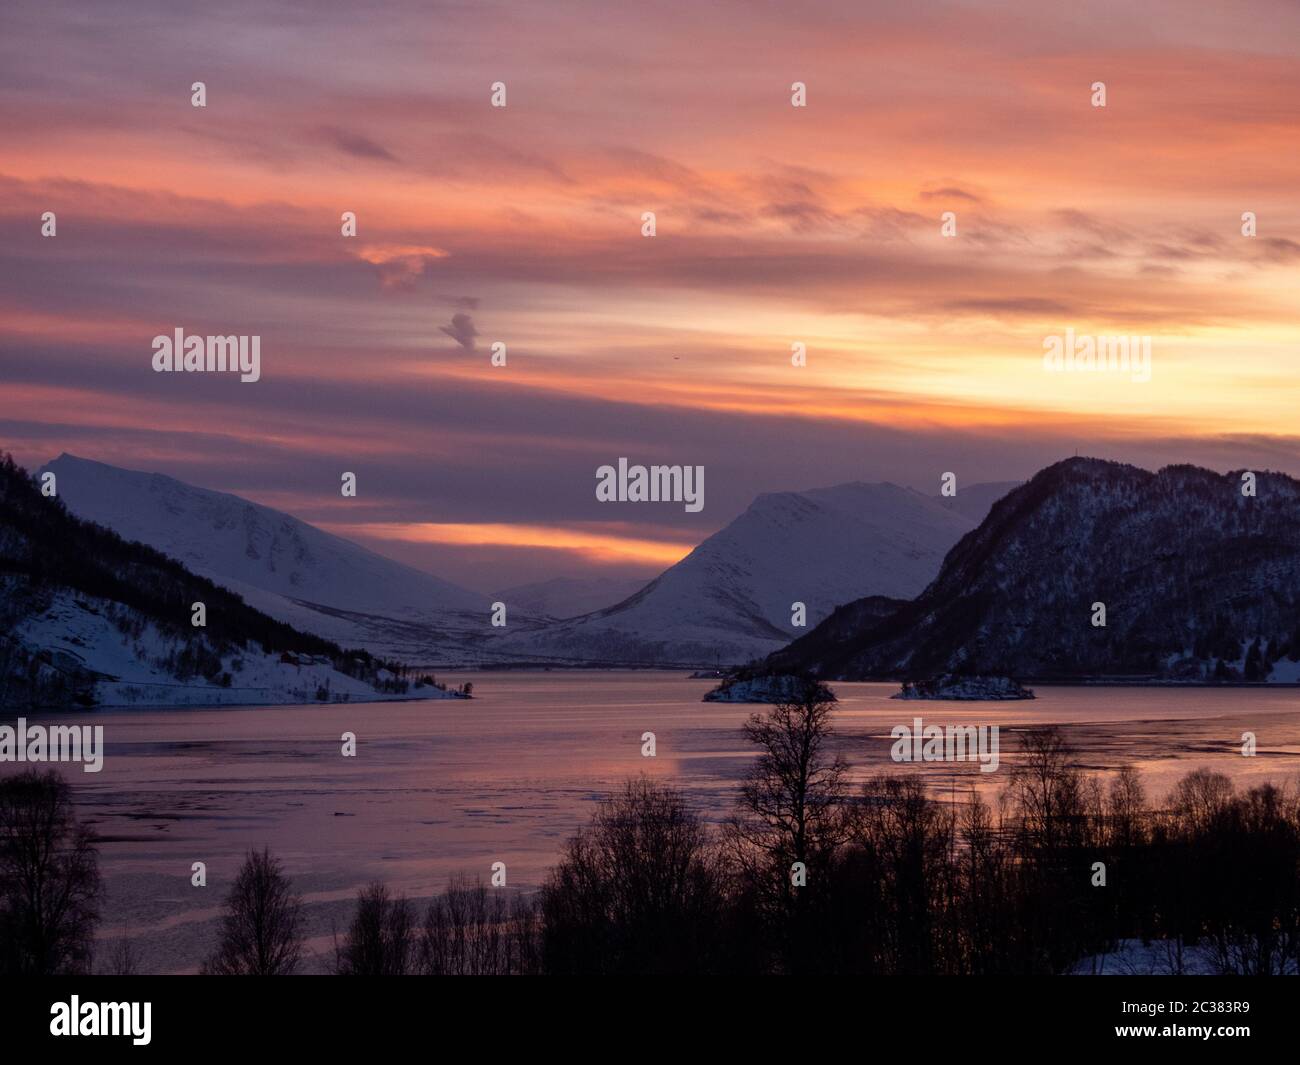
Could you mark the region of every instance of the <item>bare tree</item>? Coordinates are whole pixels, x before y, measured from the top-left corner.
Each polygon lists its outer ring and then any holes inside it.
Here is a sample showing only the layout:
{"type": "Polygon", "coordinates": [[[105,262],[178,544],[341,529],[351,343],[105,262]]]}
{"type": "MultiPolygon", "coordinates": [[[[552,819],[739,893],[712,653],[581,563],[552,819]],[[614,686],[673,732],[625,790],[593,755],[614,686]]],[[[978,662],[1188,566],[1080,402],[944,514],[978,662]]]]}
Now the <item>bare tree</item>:
{"type": "Polygon", "coordinates": [[[831,702],[811,699],[802,702],[777,704],[765,715],[753,714],[743,727],[747,739],[760,748],[760,755],[741,788],[738,813],[728,825],[728,837],[744,865],[760,861],[779,881],[783,897],[790,892],[790,866],[800,861],[811,869],[850,836],[851,827],[844,803],[848,768],[842,757],[832,756],[827,748],[832,735],[831,702]]]}
{"type": "Polygon", "coordinates": [[[109,951],[107,967],[104,971],[111,975],[126,976],[137,975],[139,971],[140,958],[135,938],[130,935],[129,927],[124,923],[121,935],[115,939],[109,951]]]}
{"type": "Polygon", "coordinates": [[[1008,957],[1015,949],[1014,936],[1007,928],[1011,897],[1013,893],[1012,870],[1014,859],[1007,845],[1000,821],[984,798],[972,787],[967,801],[958,814],[960,845],[953,854],[956,881],[952,904],[962,947],[956,972],[980,975],[1009,969],[1008,957]]]}
{"type": "Polygon", "coordinates": [[[1051,858],[1063,850],[1079,844],[1086,825],[1088,810],[1088,797],[1083,775],[1073,764],[1075,753],[1058,728],[1049,727],[1024,733],[1022,741],[1022,758],[1013,765],[1008,787],[1009,795],[1018,815],[1023,847],[1033,856],[1051,858]]]}
{"type": "Polygon", "coordinates": [[[202,972],[214,975],[285,975],[296,971],[302,955],[301,917],[302,899],[292,892],[292,882],[283,874],[280,861],[265,850],[248,852],[227,898],[221,938],[216,950],[203,965],[202,972]]]}
{"type": "Polygon", "coordinates": [[[1216,968],[1223,973],[1245,975],[1296,975],[1300,968],[1300,826],[1295,819],[1296,807],[1283,788],[1265,782],[1226,802],[1207,827],[1200,830],[1200,845],[1209,853],[1210,863],[1218,867],[1213,875],[1223,878],[1208,908],[1212,916],[1210,938],[1216,968]]]}
{"type": "Polygon", "coordinates": [[[92,961],[95,930],[99,917],[100,880],[93,832],[76,822],[67,782],[53,770],[42,773],[31,771],[0,781],[0,973],[34,975],[89,972],[92,961]]]}
{"type": "Polygon", "coordinates": [[[723,897],[715,850],[705,826],[677,791],[643,778],[626,783],[622,792],[600,805],[587,828],[572,838],[542,892],[544,959],[548,972],[585,973],[672,973],[709,971],[723,897]]]}
{"type": "Polygon", "coordinates": [[[358,894],[357,909],[343,944],[335,948],[335,972],[340,975],[407,975],[411,970],[414,959],[413,940],[414,921],[410,905],[404,897],[391,898],[385,884],[374,882],[358,894]]]}
{"type": "Polygon", "coordinates": [[[875,901],[882,918],[878,949],[888,972],[923,974],[939,972],[947,958],[957,965],[958,948],[948,940],[953,921],[945,919],[945,909],[955,897],[954,837],[957,817],[951,808],[931,799],[923,782],[914,778],[884,775],[869,780],[863,787],[864,800],[857,821],[855,842],[871,858],[879,879],[879,893],[875,901]]]}
{"type": "Polygon", "coordinates": [[[1217,815],[1227,809],[1233,797],[1234,789],[1232,781],[1227,775],[1204,768],[1199,768],[1186,775],[1177,782],[1169,797],[1170,808],[1185,829],[1195,831],[1203,831],[1209,827],[1217,815]]]}
{"type": "Polygon", "coordinates": [[[455,876],[442,895],[431,899],[420,936],[419,967],[421,972],[434,975],[511,975],[537,972],[538,963],[539,914],[535,902],[519,893],[497,888],[490,889],[480,881],[455,876]]]}
{"type": "Polygon", "coordinates": [[[848,764],[830,751],[832,702],[812,690],[801,700],[777,704],[764,714],[753,714],[742,728],[746,737],[760,752],[741,788],[735,813],[724,829],[724,845],[741,886],[744,917],[760,931],[763,950],[770,953],[781,972],[811,971],[837,916],[829,906],[837,856],[852,832],[847,790],[848,764]]]}
{"type": "Polygon", "coordinates": [[[1109,838],[1112,845],[1124,848],[1133,847],[1145,841],[1147,823],[1149,814],[1144,787],[1138,770],[1127,764],[1120,767],[1110,784],[1106,806],[1106,815],[1109,838]]]}

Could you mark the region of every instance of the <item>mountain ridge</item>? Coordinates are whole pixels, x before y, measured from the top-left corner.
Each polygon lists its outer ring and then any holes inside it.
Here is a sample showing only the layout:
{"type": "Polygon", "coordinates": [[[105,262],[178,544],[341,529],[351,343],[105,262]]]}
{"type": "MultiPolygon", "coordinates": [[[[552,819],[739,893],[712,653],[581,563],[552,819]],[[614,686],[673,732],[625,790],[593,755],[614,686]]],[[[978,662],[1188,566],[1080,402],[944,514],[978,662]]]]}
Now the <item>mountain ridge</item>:
{"type": "Polygon", "coordinates": [[[853,604],[764,661],[763,670],[804,671],[826,679],[920,678],[947,672],[1003,674],[1031,681],[1069,681],[1103,677],[1190,682],[1249,680],[1291,682],[1300,647],[1300,482],[1274,471],[1254,471],[1256,496],[1242,495],[1243,470],[1220,474],[1187,464],[1168,465],[1156,473],[1106,459],[1072,458],[1053,464],[995,503],[982,523],[955,543],[927,589],[886,618],[855,626],[847,619],[853,604]],[[1095,603],[1105,604],[1105,625],[1094,625],[1095,603]]]}
{"type": "MultiPolygon", "coordinates": [[[[347,651],[314,634],[302,632],[249,606],[236,594],[151,547],[72,514],[59,498],[44,495],[37,482],[7,456],[0,455],[0,690],[0,705],[12,707],[56,707],[157,702],[227,704],[384,699],[405,693],[408,686],[395,669],[364,651],[347,651]]],[[[436,688],[426,695],[441,698],[436,688]]]]}
{"type": "Polygon", "coordinates": [[[941,499],[890,483],[873,484],[861,481],[807,490],[762,493],[734,520],[696,546],[687,556],[620,603],[519,638],[505,637],[503,645],[555,657],[585,654],[611,662],[638,657],[638,663],[696,667],[743,663],[781,646],[798,630],[792,623],[793,603],[804,603],[809,626],[828,615],[838,604],[867,594],[906,599],[920,592],[936,571],[947,549],[976,523],[941,499]]]}
{"type": "Polygon", "coordinates": [[[810,627],[840,604],[866,594],[907,599],[919,593],[938,570],[945,553],[1009,484],[972,485],[954,499],[933,496],[891,483],[852,482],[801,491],[763,492],[736,518],[694,548],[685,558],[617,602],[562,620],[545,611],[545,584],[521,587],[521,602],[506,597],[508,628],[495,630],[488,622],[491,599],[387,559],[272,508],[161,475],[112,467],[65,453],[42,468],[57,475],[60,495],[73,511],[174,556],[196,572],[212,577],[264,612],[336,642],[367,647],[378,654],[420,664],[518,664],[700,667],[747,662],[784,646],[799,629],[792,624],[793,603],[803,602],[810,627]]]}
{"type": "Polygon", "coordinates": [[[172,556],[194,572],[217,581],[263,612],[341,644],[364,646],[385,657],[429,661],[432,648],[459,649],[488,628],[490,601],[484,596],[381,555],[284,512],[230,493],[199,487],[163,474],[126,469],[64,453],[40,469],[56,474],[58,495],[74,513],[172,556]]]}

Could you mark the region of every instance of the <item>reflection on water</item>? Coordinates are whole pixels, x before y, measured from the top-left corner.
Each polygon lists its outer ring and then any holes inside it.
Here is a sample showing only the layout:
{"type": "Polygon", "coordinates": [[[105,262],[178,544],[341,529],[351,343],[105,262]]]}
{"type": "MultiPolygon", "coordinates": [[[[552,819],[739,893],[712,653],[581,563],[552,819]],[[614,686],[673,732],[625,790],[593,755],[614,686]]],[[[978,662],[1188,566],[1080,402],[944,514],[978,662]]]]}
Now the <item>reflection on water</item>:
{"type": "MultiPolygon", "coordinates": [[[[139,939],[147,970],[184,971],[196,968],[213,935],[213,921],[243,851],[266,845],[281,857],[309,902],[314,948],[327,954],[332,921],[342,929],[355,888],[376,877],[417,898],[439,890],[454,871],[487,874],[493,861],[506,862],[510,885],[535,886],[569,834],[586,821],[595,802],[629,776],[643,772],[675,782],[712,818],[723,817],[750,756],[738,726],[756,707],[700,702],[710,683],[673,673],[506,673],[439,676],[440,681],[474,681],[475,700],[242,709],[114,711],[59,716],[61,722],[105,725],[106,763],[98,775],[62,766],[74,784],[81,815],[99,830],[106,888],[104,936],[128,930],[139,939]],[[208,863],[208,888],[190,887],[190,867],[195,860],[208,863]],[[358,738],[357,758],[341,757],[341,735],[350,731],[358,738]],[[656,734],[657,758],[641,757],[642,733],[656,734]]],[[[1041,723],[1062,724],[1087,766],[1105,770],[1127,761],[1139,766],[1157,797],[1184,772],[1205,765],[1230,774],[1243,786],[1261,779],[1296,781],[1300,768],[1300,690],[1205,689],[1041,688],[1033,702],[955,704],[890,700],[893,684],[836,684],[838,745],[859,776],[878,771],[926,773],[941,794],[1000,787],[1015,754],[1017,729],[1041,723]],[[976,766],[896,765],[889,760],[889,729],[919,716],[928,724],[998,724],[1001,731],[1002,769],[981,775],[976,766]],[[1240,755],[1242,732],[1256,733],[1259,753],[1253,760],[1240,755]]]]}

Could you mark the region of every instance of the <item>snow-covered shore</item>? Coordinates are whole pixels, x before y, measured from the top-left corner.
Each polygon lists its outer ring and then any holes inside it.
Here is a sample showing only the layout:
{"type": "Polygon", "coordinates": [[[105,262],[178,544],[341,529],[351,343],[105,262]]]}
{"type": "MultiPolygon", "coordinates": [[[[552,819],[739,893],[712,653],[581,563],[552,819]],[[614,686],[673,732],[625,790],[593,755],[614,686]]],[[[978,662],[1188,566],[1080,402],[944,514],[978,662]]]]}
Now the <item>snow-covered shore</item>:
{"type": "Polygon", "coordinates": [[[136,615],[127,624],[114,604],[64,591],[54,594],[44,610],[23,620],[13,632],[19,643],[45,652],[45,669],[94,677],[88,694],[93,705],[107,707],[154,706],[292,705],[297,704],[467,698],[463,693],[415,681],[402,691],[394,674],[380,668],[373,677],[380,687],[363,678],[339,671],[326,656],[269,654],[252,640],[247,647],[221,656],[220,684],[200,675],[179,677],[165,664],[184,643],[136,615]]]}

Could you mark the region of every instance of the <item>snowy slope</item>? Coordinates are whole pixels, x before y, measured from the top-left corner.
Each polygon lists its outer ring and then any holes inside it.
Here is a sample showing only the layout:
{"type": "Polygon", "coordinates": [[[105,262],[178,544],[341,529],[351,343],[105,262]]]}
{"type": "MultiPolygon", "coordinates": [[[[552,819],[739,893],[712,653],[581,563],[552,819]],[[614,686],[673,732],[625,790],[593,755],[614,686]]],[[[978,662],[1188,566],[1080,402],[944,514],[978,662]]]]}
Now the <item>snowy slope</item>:
{"type": "Polygon", "coordinates": [[[620,579],[605,577],[583,578],[561,577],[507,588],[492,594],[491,600],[506,602],[512,608],[518,608],[541,617],[560,619],[573,618],[613,606],[633,595],[648,583],[645,579],[620,579]]]}
{"type": "Polygon", "coordinates": [[[890,484],[849,484],[809,491],[763,494],[736,520],[698,546],[689,556],[619,603],[613,601],[631,585],[597,579],[556,579],[483,597],[380,556],[268,507],[157,475],[121,469],[64,454],[44,468],[57,474],[59,496],[73,513],[154,547],[242,596],[250,605],[301,630],[381,655],[423,663],[493,664],[524,661],[553,663],[731,665],[768,654],[823,620],[837,605],[866,596],[913,598],[936,576],[944,554],[982,519],[989,505],[1011,485],[974,485],[960,489],[957,499],[942,499],[890,484]],[[489,603],[495,598],[508,603],[510,626],[504,630],[489,627],[489,603]],[[792,605],[805,603],[806,628],[792,626],[792,605]],[[603,609],[573,617],[599,603],[603,609]]]}
{"type": "Polygon", "coordinates": [[[100,705],[250,703],[355,701],[389,697],[448,698],[454,695],[362,650],[346,649],[263,614],[212,580],[189,571],[178,560],[70,513],[60,500],[43,495],[37,481],[6,457],[0,459],[0,708],[47,709],[100,705]]]}
{"type": "MultiPolygon", "coordinates": [[[[978,504],[963,513],[942,500],[891,484],[853,483],[822,489],[761,495],[740,517],[708,539],[640,592],[614,607],[505,641],[502,646],[552,660],[567,656],[588,661],[690,665],[736,664],[777,649],[804,630],[792,626],[792,603],[803,602],[810,629],[840,604],[869,594],[904,599],[918,595],[938,572],[945,553],[984,516],[978,504]]],[[[969,492],[990,502],[1001,492],[973,485],[969,492]]]]}
{"type": "Polygon", "coordinates": [[[295,704],[319,702],[373,702],[412,698],[429,699],[455,698],[456,694],[424,685],[399,694],[383,694],[365,681],[339,672],[322,656],[294,656],[294,662],[281,661],[281,656],[268,654],[255,645],[222,657],[222,667],[231,677],[229,685],[215,684],[199,675],[180,680],[162,664],[182,643],[138,615],[129,614],[107,601],[61,591],[52,595],[46,609],[21,621],[12,635],[25,646],[44,649],[60,668],[84,670],[97,676],[93,686],[96,706],[136,706],[140,705],[189,706],[295,704]],[[131,620],[128,626],[114,622],[114,617],[131,620]]]}
{"type": "Polygon", "coordinates": [[[163,475],[128,470],[64,454],[42,469],[56,473],[58,495],[73,514],[113,529],[126,539],[145,543],[182,562],[191,571],[207,577],[240,594],[251,605],[280,620],[348,646],[362,646],[376,653],[428,660],[438,657],[438,649],[485,628],[490,602],[485,597],[386,558],[285,514],[232,495],[196,487],[163,475]]]}

